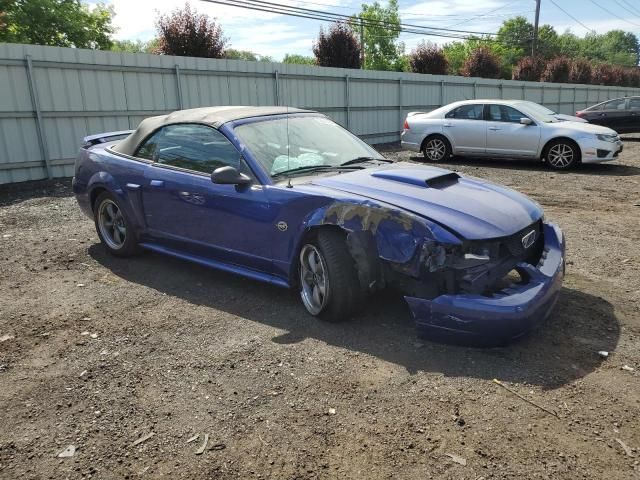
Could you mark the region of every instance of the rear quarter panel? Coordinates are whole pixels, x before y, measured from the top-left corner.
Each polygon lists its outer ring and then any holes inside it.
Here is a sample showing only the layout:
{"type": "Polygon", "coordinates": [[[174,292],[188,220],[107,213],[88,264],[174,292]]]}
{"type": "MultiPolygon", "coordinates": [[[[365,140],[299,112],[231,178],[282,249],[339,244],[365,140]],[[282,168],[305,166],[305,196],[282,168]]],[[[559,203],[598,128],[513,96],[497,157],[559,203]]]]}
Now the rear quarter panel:
{"type": "Polygon", "coordinates": [[[144,228],[144,218],[142,207],[141,187],[147,163],[142,161],[136,160],[111,152],[106,144],[87,149],[81,149],[76,160],[76,168],[73,183],[73,190],[79,204],[84,213],[93,218],[93,207],[92,203],[100,192],[105,190],[113,194],[117,198],[129,217],[134,223],[133,227],[138,231],[144,228]]]}

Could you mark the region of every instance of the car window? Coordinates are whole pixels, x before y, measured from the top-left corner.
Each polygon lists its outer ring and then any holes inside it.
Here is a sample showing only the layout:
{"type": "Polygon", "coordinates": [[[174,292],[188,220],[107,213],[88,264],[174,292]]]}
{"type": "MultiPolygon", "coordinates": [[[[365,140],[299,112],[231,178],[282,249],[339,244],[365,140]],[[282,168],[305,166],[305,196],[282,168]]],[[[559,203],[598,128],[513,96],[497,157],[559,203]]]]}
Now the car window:
{"type": "Polygon", "coordinates": [[[609,101],[604,103],[603,108],[603,110],[624,110],[625,108],[626,101],[623,97],[623,99],[618,99],[609,101]]]}
{"type": "Polygon", "coordinates": [[[640,97],[633,97],[629,99],[629,109],[632,110],[640,110],[640,97]]]}
{"type": "Polygon", "coordinates": [[[155,161],[161,164],[169,165],[199,172],[212,173],[215,169],[225,166],[230,166],[243,170],[240,154],[224,135],[209,126],[197,124],[177,124],[163,127],[146,140],[137,151],[135,156],[155,161]]]}
{"type": "Polygon", "coordinates": [[[483,114],[483,104],[471,104],[467,105],[464,105],[456,108],[446,114],[446,118],[464,119],[477,120],[482,120],[483,114]]]}
{"type": "Polygon", "coordinates": [[[507,122],[514,123],[519,123],[521,118],[526,117],[526,115],[512,107],[505,105],[489,105],[488,112],[488,119],[491,121],[507,122]]]}

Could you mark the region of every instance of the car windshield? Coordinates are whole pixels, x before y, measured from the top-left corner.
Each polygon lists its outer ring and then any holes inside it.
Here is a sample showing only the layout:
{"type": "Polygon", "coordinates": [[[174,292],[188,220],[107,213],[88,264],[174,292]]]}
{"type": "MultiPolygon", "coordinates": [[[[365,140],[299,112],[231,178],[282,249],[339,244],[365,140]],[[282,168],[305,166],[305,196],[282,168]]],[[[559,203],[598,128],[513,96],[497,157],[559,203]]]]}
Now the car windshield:
{"type": "Polygon", "coordinates": [[[272,176],[296,170],[330,169],[358,159],[374,159],[385,160],[382,156],[364,142],[332,121],[321,115],[289,115],[291,116],[265,119],[237,126],[234,130],[241,141],[272,176]]]}
{"type": "Polygon", "coordinates": [[[558,114],[554,111],[542,105],[532,102],[528,102],[527,101],[526,106],[530,109],[544,115],[556,115],[558,114]]]}
{"type": "Polygon", "coordinates": [[[523,102],[516,105],[515,106],[533,118],[534,120],[545,123],[557,123],[561,121],[553,115],[557,115],[550,110],[538,104],[531,102],[523,102]]]}

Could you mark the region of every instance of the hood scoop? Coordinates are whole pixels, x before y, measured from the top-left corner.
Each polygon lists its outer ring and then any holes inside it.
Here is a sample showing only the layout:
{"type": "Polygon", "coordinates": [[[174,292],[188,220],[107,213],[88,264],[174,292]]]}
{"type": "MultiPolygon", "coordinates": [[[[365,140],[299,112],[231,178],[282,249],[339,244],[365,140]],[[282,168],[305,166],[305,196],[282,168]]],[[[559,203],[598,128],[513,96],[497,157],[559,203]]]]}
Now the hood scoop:
{"type": "Polygon", "coordinates": [[[460,177],[457,173],[448,171],[443,169],[434,169],[426,172],[422,169],[418,170],[410,169],[397,169],[395,170],[387,170],[377,171],[371,174],[372,177],[383,179],[416,186],[432,188],[444,188],[457,183],[460,177]]]}

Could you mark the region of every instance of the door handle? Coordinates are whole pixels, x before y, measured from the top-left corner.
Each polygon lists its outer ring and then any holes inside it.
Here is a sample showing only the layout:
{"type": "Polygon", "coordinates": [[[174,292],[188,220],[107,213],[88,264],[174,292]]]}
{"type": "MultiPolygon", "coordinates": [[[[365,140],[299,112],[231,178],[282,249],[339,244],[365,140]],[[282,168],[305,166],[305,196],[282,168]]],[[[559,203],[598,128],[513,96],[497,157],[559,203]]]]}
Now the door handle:
{"type": "Polygon", "coordinates": [[[500,130],[502,129],[498,127],[489,127],[489,130],[495,131],[500,130]]]}
{"type": "Polygon", "coordinates": [[[150,182],[150,186],[160,188],[164,186],[164,181],[160,180],[151,180],[150,182]]]}
{"type": "Polygon", "coordinates": [[[447,123],[442,125],[445,127],[453,127],[453,125],[449,123],[447,123]]]}

